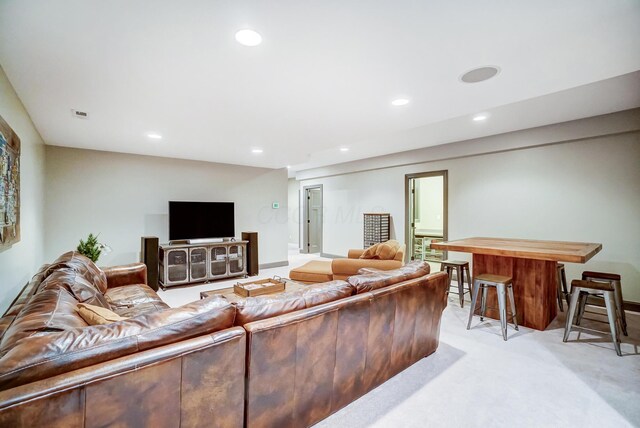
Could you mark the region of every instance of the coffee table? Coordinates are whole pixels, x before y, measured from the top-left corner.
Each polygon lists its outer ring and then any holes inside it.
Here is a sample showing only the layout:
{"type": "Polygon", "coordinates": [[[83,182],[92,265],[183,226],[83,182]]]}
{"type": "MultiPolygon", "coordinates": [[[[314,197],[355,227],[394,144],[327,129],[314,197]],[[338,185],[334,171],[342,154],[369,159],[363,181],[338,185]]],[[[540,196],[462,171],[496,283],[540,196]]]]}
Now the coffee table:
{"type": "MultiPolygon", "coordinates": [[[[242,299],[245,299],[245,297],[235,294],[233,286],[224,288],[213,290],[204,291],[200,293],[200,299],[208,298],[214,295],[221,295],[225,297],[229,302],[236,302],[242,299]]],[[[285,282],[285,287],[284,291],[260,295],[265,296],[280,294],[280,293],[296,291],[302,289],[306,287],[306,285],[298,283],[287,278],[282,278],[285,282]]]]}

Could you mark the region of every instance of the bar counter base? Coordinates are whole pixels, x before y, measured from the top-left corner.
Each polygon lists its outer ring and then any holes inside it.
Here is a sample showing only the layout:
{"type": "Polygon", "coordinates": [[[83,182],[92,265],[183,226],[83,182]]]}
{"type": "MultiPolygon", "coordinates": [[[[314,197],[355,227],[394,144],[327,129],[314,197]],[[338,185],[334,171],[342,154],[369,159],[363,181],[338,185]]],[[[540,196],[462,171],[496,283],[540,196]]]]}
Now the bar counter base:
{"type": "MultiPolygon", "coordinates": [[[[512,277],[518,324],[527,327],[544,331],[557,315],[557,300],[556,296],[557,290],[557,263],[553,261],[538,260],[479,254],[473,254],[473,276],[487,273],[512,277]]],[[[488,289],[486,316],[495,319],[499,319],[499,313],[497,309],[497,298],[495,290],[488,289]]],[[[480,299],[474,313],[479,314],[480,299]]],[[[510,313],[511,308],[507,308],[510,313]]]]}

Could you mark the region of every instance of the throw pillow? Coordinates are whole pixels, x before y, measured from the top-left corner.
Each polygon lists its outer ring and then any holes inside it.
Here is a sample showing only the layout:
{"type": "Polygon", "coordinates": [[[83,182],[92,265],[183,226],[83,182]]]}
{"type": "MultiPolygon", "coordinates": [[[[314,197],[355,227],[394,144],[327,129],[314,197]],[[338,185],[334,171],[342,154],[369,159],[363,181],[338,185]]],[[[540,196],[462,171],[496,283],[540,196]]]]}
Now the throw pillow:
{"type": "Polygon", "coordinates": [[[98,325],[107,324],[128,319],[120,316],[108,309],[98,306],[81,303],[79,302],[77,310],[80,316],[90,325],[98,325]]]}
{"type": "Polygon", "coordinates": [[[400,246],[399,242],[395,240],[390,240],[380,244],[379,245],[376,250],[376,258],[383,260],[393,260],[400,246]]]}
{"type": "Polygon", "coordinates": [[[359,258],[362,259],[373,259],[378,258],[376,254],[378,247],[382,244],[378,243],[366,249],[359,258]]]}

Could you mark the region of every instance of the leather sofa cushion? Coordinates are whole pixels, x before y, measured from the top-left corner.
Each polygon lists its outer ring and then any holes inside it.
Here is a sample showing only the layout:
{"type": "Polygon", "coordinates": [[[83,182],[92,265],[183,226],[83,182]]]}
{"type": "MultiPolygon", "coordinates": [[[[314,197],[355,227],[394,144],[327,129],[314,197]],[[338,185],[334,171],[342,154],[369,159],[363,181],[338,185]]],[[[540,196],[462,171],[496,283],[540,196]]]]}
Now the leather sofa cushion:
{"type": "Polygon", "coordinates": [[[47,268],[44,273],[45,278],[57,270],[66,268],[74,270],[84,277],[95,286],[101,293],[105,293],[107,289],[107,279],[105,273],[100,270],[90,259],[75,251],[71,251],[62,255],[47,268]]]}
{"type": "MultiPolygon", "coordinates": [[[[0,390],[28,383],[149,349],[214,332],[233,326],[235,312],[235,308],[220,296],[215,296],[180,307],[147,314],[114,323],[76,328],[43,336],[35,336],[26,338],[9,350],[0,360],[0,390]]],[[[68,293],[62,289],[57,289],[59,293],[68,293]]]]}
{"type": "Polygon", "coordinates": [[[106,308],[110,308],[109,304],[103,294],[91,283],[76,271],[68,268],[63,268],[53,272],[41,283],[36,292],[37,293],[47,289],[59,288],[63,288],[73,295],[78,302],[106,308]]]}
{"type": "Polygon", "coordinates": [[[244,298],[232,303],[236,308],[235,326],[241,326],[250,322],[292,312],[306,308],[306,304],[304,299],[299,293],[293,292],[287,292],[275,294],[244,298]]]}
{"type": "Polygon", "coordinates": [[[108,289],[105,296],[112,311],[121,316],[129,318],[151,312],[170,308],[167,304],[161,300],[155,291],[145,284],[131,284],[108,289]]]}
{"type": "Polygon", "coordinates": [[[340,280],[310,285],[299,291],[305,301],[306,308],[308,308],[326,303],[348,297],[354,294],[355,290],[349,283],[340,280]]]}
{"type": "Polygon", "coordinates": [[[233,303],[236,307],[236,316],[235,325],[240,326],[250,322],[272,317],[319,305],[350,296],[354,293],[354,289],[346,281],[332,281],[328,282],[307,286],[300,290],[290,292],[239,299],[233,303]]]}
{"type": "Polygon", "coordinates": [[[77,309],[80,316],[90,325],[98,325],[107,324],[124,320],[125,318],[118,315],[110,310],[103,307],[91,305],[89,304],[79,303],[77,309]]]}
{"type": "MultiPolygon", "coordinates": [[[[14,347],[20,340],[35,336],[46,335],[88,326],[76,311],[77,301],[72,294],[62,287],[54,287],[37,292],[24,306],[11,325],[6,331],[0,343],[0,352],[5,352],[14,347]]],[[[38,349],[31,351],[37,353],[38,349]]]]}
{"type": "Polygon", "coordinates": [[[363,268],[359,270],[359,274],[352,276],[347,279],[348,283],[355,288],[357,294],[374,290],[401,282],[407,280],[417,278],[429,274],[430,270],[430,266],[425,261],[414,261],[396,269],[383,271],[371,268],[363,268]]]}

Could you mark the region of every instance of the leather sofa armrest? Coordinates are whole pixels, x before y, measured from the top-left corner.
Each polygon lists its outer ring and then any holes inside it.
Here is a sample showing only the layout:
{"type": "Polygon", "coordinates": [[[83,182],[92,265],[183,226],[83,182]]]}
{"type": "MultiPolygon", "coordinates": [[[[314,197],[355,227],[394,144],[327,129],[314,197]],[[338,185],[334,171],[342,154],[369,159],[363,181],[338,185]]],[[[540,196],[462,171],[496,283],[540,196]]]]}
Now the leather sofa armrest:
{"type": "Polygon", "coordinates": [[[361,268],[376,268],[382,270],[388,270],[400,268],[402,266],[402,262],[394,260],[363,259],[353,259],[350,258],[346,259],[334,259],[332,262],[332,271],[335,278],[341,279],[347,276],[356,275],[361,268]]]}
{"type": "Polygon", "coordinates": [[[351,259],[359,259],[359,257],[363,254],[365,250],[363,249],[350,249],[348,253],[348,258],[351,259]]]}
{"type": "Polygon", "coordinates": [[[147,269],[145,264],[141,263],[134,263],[126,265],[116,266],[102,268],[107,278],[107,287],[110,288],[133,284],[147,284],[147,269]]]}

